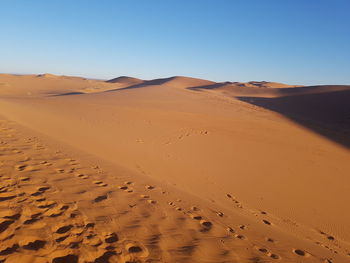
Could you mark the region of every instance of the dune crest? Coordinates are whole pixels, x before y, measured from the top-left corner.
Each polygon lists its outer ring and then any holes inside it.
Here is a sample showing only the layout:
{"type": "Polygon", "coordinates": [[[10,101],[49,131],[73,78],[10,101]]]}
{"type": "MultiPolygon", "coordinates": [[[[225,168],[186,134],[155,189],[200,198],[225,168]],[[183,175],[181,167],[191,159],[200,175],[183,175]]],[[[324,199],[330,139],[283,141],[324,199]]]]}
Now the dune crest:
{"type": "Polygon", "coordinates": [[[144,81],[140,79],[126,76],[122,76],[115,78],[105,81],[108,83],[120,83],[132,85],[143,83],[144,81]]]}
{"type": "Polygon", "coordinates": [[[147,81],[145,84],[150,85],[165,85],[171,87],[181,88],[197,86],[208,85],[216,83],[212,81],[195,78],[180,76],[173,76],[175,77],[164,78],[152,80],[147,81]]]}
{"type": "Polygon", "coordinates": [[[45,73],[44,74],[40,74],[36,75],[36,77],[43,78],[57,78],[61,77],[53,74],[45,73]]]}

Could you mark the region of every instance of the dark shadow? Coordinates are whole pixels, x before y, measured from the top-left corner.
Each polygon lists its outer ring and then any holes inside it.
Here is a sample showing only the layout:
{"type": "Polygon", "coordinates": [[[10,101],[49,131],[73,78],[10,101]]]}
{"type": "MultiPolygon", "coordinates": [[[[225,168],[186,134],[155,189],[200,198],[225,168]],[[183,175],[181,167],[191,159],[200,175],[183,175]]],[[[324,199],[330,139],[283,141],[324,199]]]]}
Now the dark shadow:
{"type": "Polygon", "coordinates": [[[189,87],[187,89],[195,91],[201,91],[203,89],[207,89],[207,90],[220,88],[221,87],[225,85],[229,85],[233,83],[227,82],[223,83],[213,83],[215,84],[201,86],[189,87]]]}
{"type": "MultiPolygon", "coordinates": [[[[112,89],[99,92],[101,93],[105,93],[119,91],[131,89],[141,88],[153,85],[161,85],[171,80],[176,77],[170,77],[172,78],[159,79],[147,81],[145,81],[141,83],[136,84],[132,84],[129,86],[125,86],[127,87],[112,89]]],[[[95,94],[93,93],[75,92],[69,92],[65,93],[52,95],[49,96],[52,97],[69,96],[74,95],[91,94],[95,94]]]]}
{"type": "Polygon", "coordinates": [[[299,124],[331,140],[348,148],[350,148],[350,89],[346,89],[348,90],[325,92],[321,93],[297,95],[272,98],[246,97],[235,97],[238,99],[245,102],[271,110],[279,113],[285,116],[299,124]]]}
{"type": "Polygon", "coordinates": [[[160,85],[164,84],[176,78],[177,77],[170,77],[168,78],[157,79],[153,80],[145,81],[141,83],[129,86],[123,88],[119,88],[103,91],[106,92],[111,92],[124,90],[140,88],[147,87],[147,86],[160,85]]]}
{"type": "Polygon", "coordinates": [[[144,80],[139,79],[131,77],[125,76],[119,76],[119,77],[107,80],[107,81],[104,82],[109,83],[128,83],[139,84],[144,82],[144,80]]]}
{"type": "Polygon", "coordinates": [[[208,90],[212,90],[219,89],[225,87],[229,88],[232,91],[238,91],[243,93],[254,93],[263,95],[267,93],[266,92],[281,96],[290,95],[295,95],[316,93],[338,91],[350,89],[350,86],[342,85],[322,85],[310,86],[288,87],[279,88],[269,87],[261,87],[261,85],[257,85],[257,83],[255,87],[246,87],[244,83],[234,82],[223,82],[219,83],[216,83],[209,85],[190,87],[186,89],[197,91],[208,90]]]}
{"type": "Polygon", "coordinates": [[[83,92],[68,92],[66,93],[51,95],[51,97],[61,96],[65,96],[76,95],[87,94],[83,92]]]}

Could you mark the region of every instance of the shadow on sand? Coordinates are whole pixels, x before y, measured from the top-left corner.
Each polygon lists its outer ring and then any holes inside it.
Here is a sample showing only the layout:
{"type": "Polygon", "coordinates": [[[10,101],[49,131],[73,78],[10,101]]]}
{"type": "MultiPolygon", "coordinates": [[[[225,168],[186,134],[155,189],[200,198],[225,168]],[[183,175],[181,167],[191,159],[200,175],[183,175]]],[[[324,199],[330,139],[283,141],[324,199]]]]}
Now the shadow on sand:
{"type": "Polygon", "coordinates": [[[148,86],[159,85],[165,84],[165,83],[170,81],[176,78],[177,77],[172,77],[168,78],[159,79],[144,81],[144,82],[133,85],[128,86],[121,88],[113,89],[105,91],[103,92],[112,92],[126,90],[132,89],[143,88],[148,86]]]}
{"type": "Polygon", "coordinates": [[[349,149],[350,149],[350,90],[344,90],[340,91],[336,91],[313,94],[296,95],[273,98],[245,97],[235,97],[238,99],[245,102],[271,110],[279,113],[301,125],[337,143],[349,149]]]}

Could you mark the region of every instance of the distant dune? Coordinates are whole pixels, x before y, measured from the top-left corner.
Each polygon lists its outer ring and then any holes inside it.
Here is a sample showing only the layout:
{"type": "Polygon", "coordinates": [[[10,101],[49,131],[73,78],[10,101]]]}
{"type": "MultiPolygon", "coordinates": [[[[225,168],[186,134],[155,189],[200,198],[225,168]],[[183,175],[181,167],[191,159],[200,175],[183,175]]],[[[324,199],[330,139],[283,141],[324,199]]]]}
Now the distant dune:
{"type": "Polygon", "coordinates": [[[147,87],[157,85],[161,85],[169,87],[178,88],[186,88],[194,86],[210,85],[216,83],[214,82],[200,79],[180,76],[176,76],[167,78],[163,78],[150,80],[143,80],[127,77],[122,76],[117,78],[106,81],[109,83],[118,83],[129,84],[123,88],[129,89],[127,88],[136,88],[147,87]]]}
{"type": "Polygon", "coordinates": [[[119,77],[105,81],[108,83],[120,83],[132,85],[139,84],[144,82],[143,80],[131,77],[123,76],[121,76],[119,77]]]}
{"type": "Polygon", "coordinates": [[[58,78],[59,76],[52,74],[46,73],[44,74],[38,74],[37,77],[42,78],[58,78]]]}
{"type": "Polygon", "coordinates": [[[206,80],[194,78],[179,76],[175,76],[173,77],[165,78],[146,81],[145,85],[165,85],[171,87],[184,88],[188,87],[197,86],[207,85],[214,84],[214,82],[206,80]]]}
{"type": "Polygon", "coordinates": [[[350,161],[350,85],[296,86],[265,81],[237,82],[218,82],[179,76],[150,80],[121,76],[107,81],[49,74],[27,75],[0,74],[0,262],[51,263],[106,262],[232,262],[249,263],[256,262],[343,263],[350,261],[350,161]]]}

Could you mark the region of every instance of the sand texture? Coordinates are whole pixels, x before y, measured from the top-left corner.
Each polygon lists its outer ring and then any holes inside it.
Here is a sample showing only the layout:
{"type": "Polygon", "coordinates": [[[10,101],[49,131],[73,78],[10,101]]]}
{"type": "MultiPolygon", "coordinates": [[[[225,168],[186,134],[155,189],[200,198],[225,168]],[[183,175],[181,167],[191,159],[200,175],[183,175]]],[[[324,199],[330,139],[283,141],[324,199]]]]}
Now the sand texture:
{"type": "Polygon", "coordinates": [[[106,81],[48,74],[34,75],[18,75],[0,74],[0,262],[5,263],[162,262],[226,262],[238,263],[279,262],[350,263],[350,86],[295,86],[272,82],[222,83],[186,77],[174,77],[152,80],[144,80],[124,76],[106,81]]]}

